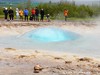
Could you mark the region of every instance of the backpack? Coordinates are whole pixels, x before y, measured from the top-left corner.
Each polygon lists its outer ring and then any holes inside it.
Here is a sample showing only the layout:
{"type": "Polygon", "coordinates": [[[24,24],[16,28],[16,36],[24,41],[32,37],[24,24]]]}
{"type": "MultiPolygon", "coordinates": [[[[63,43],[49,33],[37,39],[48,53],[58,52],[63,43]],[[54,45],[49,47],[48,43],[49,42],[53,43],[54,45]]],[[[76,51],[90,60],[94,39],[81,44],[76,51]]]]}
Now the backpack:
{"type": "Polygon", "coordinates": [[[30,19],[31,20],[33,20],[33,16],[31,14],[30,19]]]}

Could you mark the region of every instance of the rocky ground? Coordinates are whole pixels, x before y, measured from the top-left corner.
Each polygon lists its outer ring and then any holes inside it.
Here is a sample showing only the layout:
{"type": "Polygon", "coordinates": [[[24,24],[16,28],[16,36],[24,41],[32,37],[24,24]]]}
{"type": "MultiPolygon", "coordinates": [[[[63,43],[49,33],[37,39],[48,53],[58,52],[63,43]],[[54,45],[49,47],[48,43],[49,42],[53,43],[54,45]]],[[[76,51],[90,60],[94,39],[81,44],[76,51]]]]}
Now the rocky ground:
{"type": "MultiPolygon", "coordinates": [[[[59,54],[59,53],[44,52],[36,50],[27,50],[17,49],[12,47],[10,48],[0,48],[0,75],[100,75],[100,59],[93,58],[87,57],[83,57],[71,54],[65,53],[67,54],[63,53],[59,54]],[[39,65],[43,68],[38,72],[40,73],[34,73],[34,66],[37,65],[39,65]]],[[[96,24],[91,22],[69,22],[56,21],[48,22],[19,22],[13,21],[15,22],[10,22],[0,21],[0,36],[12,35],[25,33],[25,32],[38,27],[49,26],[59,26],[63,28],[67,27],[67,28],[71,30],[75,30],[75,32],[86,34],[90,33],[94,28],[96,24]],[[90,31],[85,31],[84,33],[84,30],[88,30],[90,31]],[[78,32],[79,31],[81,32],[78,32]]]]}
{"type": "Polygon", "coordinates": [[[51,54],[48,52],[49,53],[35,51],[29,50],[19,50],[11,48],[6,48],[4,49],[0,49],[0,75],[100,75],[100,61],[92,58],[84,57],[79,57],[74,55],[66,54],[51,54]],[[38,73],[34,73],[34,66],[38,64],[42,67],[42,70],[38,73]]]}

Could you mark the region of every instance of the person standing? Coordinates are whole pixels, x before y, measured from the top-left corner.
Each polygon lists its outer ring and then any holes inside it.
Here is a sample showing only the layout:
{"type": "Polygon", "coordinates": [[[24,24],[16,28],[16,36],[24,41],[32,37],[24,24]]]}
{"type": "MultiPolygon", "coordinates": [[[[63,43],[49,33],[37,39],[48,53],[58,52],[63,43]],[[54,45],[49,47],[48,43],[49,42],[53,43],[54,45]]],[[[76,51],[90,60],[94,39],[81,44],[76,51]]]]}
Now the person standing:
{"type": "Polygon", "coordinates": [[[29,12],[28,9],[25,8],[24,12],[25,20],[26,21],[27,20],[28,22],[28,16],[29,12]]]}
{"type": "Polygon", "coordinates": [[[6,21],[8,18],[8,9],[6,8],[5,7],[3,11],[5,18],[6,21]]]}
{"type": "Polygon", "coordinates": [[[19,17],[19,10],[20,9],[16,8],[16,18],[18,21],[19,17]]]}
{"type": "Polygon", "coordinates": [[[50,22],[50,15],[48,14],[46,15],[47,21],[48,22],[50,22]]]}
{"type": "Polygon", "coordinates": [[[65,9],[64,11],[65,21],[67,21],[68,14],[68,10],[65,9]]]}
{"type": "Polygon", "coordinates": [[[31,12],[32,14],[33,19],[35,22],[35,14],[36,12],[34,7],[31,12]]]}
{"type": "Polygon", "coordinates": [[[22,9],[20,9],[19,12],[20,19],[24,20],[23,19],[23,17],[24,13],[22,9]]]}
{"type": "Polygon", "coordinates": [[[10,20],[13,20],[14,18],[14,12],[11,6],[9,10],[9,12],[8,10],[10,20]]]}
{"type": "Polygon", "coordinates": [[[35,11],[36,21],[39,21],[39,11],[37,7],[36,7],[35,11]]]}
{"type": "Polygon", "coordinates": [[[45,20],[44,19],[44,9],[41,9],[40,13],[41,17],[41,21],[45,20]]]}

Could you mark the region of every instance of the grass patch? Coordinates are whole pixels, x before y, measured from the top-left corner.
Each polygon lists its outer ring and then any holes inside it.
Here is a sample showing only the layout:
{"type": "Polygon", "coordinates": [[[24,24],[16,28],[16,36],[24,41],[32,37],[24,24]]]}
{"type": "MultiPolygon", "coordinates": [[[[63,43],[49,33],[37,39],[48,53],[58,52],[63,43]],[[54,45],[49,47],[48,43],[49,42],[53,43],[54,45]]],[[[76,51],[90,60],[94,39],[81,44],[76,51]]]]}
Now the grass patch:
{"type": "Polygon", "coordinates": [[[4,15],[0,15],[0,19],[5,17],[4,16],[4,15]]]}

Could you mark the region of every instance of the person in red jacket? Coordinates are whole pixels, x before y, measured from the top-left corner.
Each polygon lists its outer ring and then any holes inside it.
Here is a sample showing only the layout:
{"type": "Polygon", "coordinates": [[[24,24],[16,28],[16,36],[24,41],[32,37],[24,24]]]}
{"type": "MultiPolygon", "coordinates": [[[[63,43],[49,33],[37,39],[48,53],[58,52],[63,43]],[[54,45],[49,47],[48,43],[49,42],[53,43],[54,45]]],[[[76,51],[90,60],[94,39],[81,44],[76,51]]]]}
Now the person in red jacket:
{"type": "Polygon", "coordinates": [[[33,19],[35,22],[35,14],[36,12],[34,7],[31,12],[32,14],[33,19]]]}

